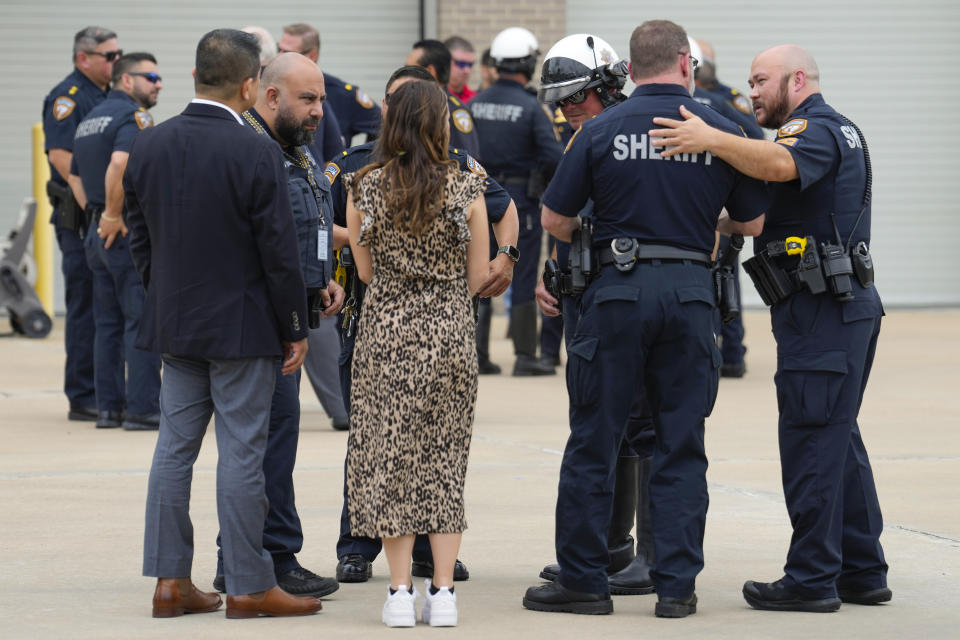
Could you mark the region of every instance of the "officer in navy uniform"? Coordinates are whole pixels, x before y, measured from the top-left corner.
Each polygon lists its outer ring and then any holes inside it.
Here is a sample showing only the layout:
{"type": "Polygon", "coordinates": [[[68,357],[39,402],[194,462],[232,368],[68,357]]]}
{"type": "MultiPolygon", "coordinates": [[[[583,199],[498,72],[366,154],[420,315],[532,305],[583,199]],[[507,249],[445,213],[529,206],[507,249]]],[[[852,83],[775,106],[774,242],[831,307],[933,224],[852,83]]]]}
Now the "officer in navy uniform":
{"type": "MultiPolygon", "coordinates": [[[[489,177],[485,197],[487,212],[496,236],[509,250],[501,252],[491,261],[487,280],[478,292],[478,296],[496,296],[502,294],[510,284],[514,261],[510,251],[515,252],[518,232],[517,210],[507,191],[489,177]]],[[[338,563],[335,577],[341,582],[365,582],[372,574],[371,564],[381,550],[381,540],[350,535],[345,486],[341,519],[340,537],[337,544],[338,563]]],[[[325,174],[332,186],[336,242],[338,248],[347,245],[346,216],[347,195],[341,176],[353,173],[372,162],[376,143],[367,143],[344,151],[341,157],[327,164],[325,174]]],[[[343,396],[349,413],[350,403],[351,365],[357,325],[350,322],[352,314],[363,311],[358,300],[348,300],[344,307],[341,335],[343,343],[339,361],[343,396]],[[355,302],[358,308],[350,307],[355,302]]],[[[387,82],[383,110],[387,109],[391,93],[404,83],[412,81],[434,81],[433,76],[421,66],[409,65],[395,70],[387,82]]],[[[432,577],[432,557],[427,536],[417,536],[413,556],[412,576],[432,577]]],[[[450,158],[458,163],[460,169],[486,176],[486,171],[480,163],[463,150],[450,146],[450,158]]],[[[464,564],[457,559],[454,572],[454,581],[468,580],[469,574],[464,564]]],[[[350,295],[362,296],[362,292],[351,291],[350,295]]]]}
{"type": "MultiPolygon", "coordinates": [[[[381,118],[380,109],[372,99],[357,86],[342,80],[326,72],[325,79],[328,103],[335,113],[344,145],[348,147],[356,134],[365,134],[368,141],[375,139],[379,133],[381,118]]],[[[296,52],[306,56],[316,63],[318,62],[320,46],[319,32],[312,26],[302,23],[283,26],[283,33],[277,47],[279,53],[296,52]]],[[[323,162],[329,161],[333,156],[324,157],[323,162]]]]}
{"type": "Polygon", "coordinates": [[[747,582],[742,591],[748,603],[757,609],[829,612],[837,610],[842,603],[876,604],[893,598],[886,579],[887,566],[879,539],[883,524],[872,471],[856,420],[875,353],[883,309],[873,281],[873,266],[869,255],[871,176],[867,145],[858,127],[825,103],[819,87],[819,70],[810,53],[795,45],[782,45],[762,52],[753,61],[750,78],[751,96],[759,124],[777,130],[776,141],[757,141],[724,136],[684,112],[685,122],[669,119],[656,122],[672,128],[652,132],[673,148],[669,153],[687,153],[705,149],[753,176],[771,182],[773,197],[765,230],[755,243],[756,258],[744,263],[771,309],[772,327],[778,350],[776,382],[779,410],[779,438],[784,494],[793,532],[783,577],[773,583],[747,582]],[[770,286],[776,276],[782,286],[770,286]]]}
{"type": "MultiPolygon", "coordinates": [[[[464,151],[473,157],[482,160],[480,142],[474,120],[468,107],[458,98],[450,93],[448,88],[452,56],[446,45],[437,40],[422,40],[415,43],[404,65],[422,67],[428,70],[433,78],[444,88],[448,95],[448,101],[450,124],[450,145],[464,151]]],[[[497,246],[491,242],[491,247],[497,246]]]]}
{"type": "Polygon", "coordinates": [[[578,215],[588,199],[593,199],[593,242],[599,270],[581,298],[581,315],[570,345],[567,369],[571,428],[561,467],[556,516],[556,550],[561,572],[552,583],[528,589],[522,602],[526,608],[543,611],[600,614],[613,612],[609,592],[607,535],[614,481],[613,470],[637,388],[643,388],[657,429],[649,482],[652,522],[657,558],[652,574],[658,596],[656,615],[681,618],[696,611],[695,578],[703,566],[702,544],[708,501],[703,419],[711,413],[718,387],[719,352],[712,333],[715,297],[711,268],[716,229],[753,235],[762,230],[766,188],[710,154],[691,154],[665,162],[647,136],[653,117],[684,105],[718,127],[736,133],[737,126],[691,98],[694,70],[684,30],[670,21],[648,21],[633,31],[630,42],[630,76],[638,87],[626,101],[583,124],[572,139],[543,200],[544,227],[561,240],[569,240],[579,225],[578,215]],[[730,213],[717,225],[723,207],[730,213]]]}
{"type": "MultiPolygon", "coordinates": [[[[607,569],[611,593],[618,595],[638,595],[651,593],[654,587],[649,572],[654,559],[649,507],[648,479],[655,440],[654,426],[642,390],[637,389],[616,464],[613,502],[608,533],[609,562],[607,569]],[[635,518],[636,526],[636,554],[630,533],[635,518]]],[[[605,40],[588,34],[575,34],[561,39],[547,52],[542,69],[539,95],[544,104],[558,104],[557,113],[566,129],[576,130],[586,121],[626,99],[622,92],[626,80],[627,64],[605,40]]],[[[544,335],[550,321],[557,320],[566,331],[567,345],[572,340],[579,317],[578,298],[566,294],[559,301],[549,293],[541,280],[537,286],[536,297],[544,316],[544,335]]],[[[553,256],[561,270],[567,270],[570,243],[556,241],[553,256]]],[[[545,566],[539,576],[552,581],[560,571],[558,564],[545,566]]],[[[593,204],[591,199],[579,214],[581,220],[592,216],[593,204]]]]}
{"type": "Polygon", "coordinates": [[[113,91],[78,124],[70,173],[81,178],[90,223],[84,241],[87,263],[94,277],[93,289],[95,329],[94,354],[95,383],[98,412],[97,428],[122,427],[128,430],[151,430],[159,428],[160,355],[139,350],[135,344],[145,301],[145,291],[130,254],[124,217],[122,177],[133,141],[140,130],[154,125],[148,110],[155,105],[162,83],[154,56],[148,53],[130,53],[117,58],[112,69],[113,91]]]}
{"type": "Polygon", "coordinates": [[[521,220],[520,243],[519,247],[521,258],[511,292],[510,324],[516,359],[513,376],[550,375],[555,373],[554,364],[537,358],[537,323],[538,309],[534,298],[540,259],[542,232],[538,209],[538,202],[544,186],[552,175],[562,151],[550,117],[535,97],[524,89],[534,74],[539,53],[536,38],[527,29],[512,27],[500,32],[491,43],[491,53],[497,64],[499,79],[489,88],[477,94],[469,104],[480,138],[480,155],[492,176],[505,187],[517,206],[521,220]]]}
{"type": "MultiPolygon", "coordinates": [[[[694,56],[700,60],[696,70],[696,88],[694,99],[715,109],[740,126],[747,137],[755,139],[764,139],[763,131],[756,122],[749,99],[738,91],[720,83],[716,78],[713,49],[709,42],[691,39],[691,46],[694,56]]],[[[742,378],[746,371],[745,357],[746,349],[743,344],[745,332],[740,314],[727,322],[722,322],[718,313],[716,324],[716,333],[721,336],[721,351],[723,362],[721,369],[721,377],[742,378]]],[[[733,262],[735,292],[739,307],[741,298],[739,256],[733,262]]],[[[721,254],[728,250],[729,236],[721,236],[719,250],[721,254]]]]}
{"type": "Polygon", "coordinates": [[[53,209],[51,220],[62,255],[62,269],[65,287],[66,315],[65,341],[66,355],[64,391],[69,401],[68,419],[94,421],[98,418],[94,378],[94,355],[93,276],[87,264],[82,239],[86,227],[83,212],[86,203],[79,180],[68,187],[75,131],[78,125],[91,109],[106,98],[114,62],[121,54],[115,33],[102,27],[90,26],[78,31],[74,39],[73,52],[74,70],[51,90],[44,100],[42,110],[45,150],[48,155],[51,177],[47,187],[53,209]]]}
{"type": "MultiPolygon", "coordinates": [[[[256,106],[242,114],[245,123],[259,133],[276,141],[288,172],[288,190],[294,217],[312,327],[320,317],[334,317],[343,302],[343,291],[332,279],[332,202],[328,183],[321,178],[320,169],[308,146],[323,117],[324,86],[322,73],[313,62],[298,54],[280,54],[268,65],[262,74],[256,106]]],[[[295,556],[303,547],[303,531],[295,503],[293,480],[300,424],[299,371],[292,375],[281,375],[279,362],[270,412],[270,423],[263,467],[269,504],[263,535],[263,548],[271,554],[278,585],[289,593],[299,596],[324,597],[340,587],[335,579],[322,577],[301,566],[295,556]]],[[[219,591],[225,591],[222,556],[218,554],[218,566],[214,586],[219,591]]]]}

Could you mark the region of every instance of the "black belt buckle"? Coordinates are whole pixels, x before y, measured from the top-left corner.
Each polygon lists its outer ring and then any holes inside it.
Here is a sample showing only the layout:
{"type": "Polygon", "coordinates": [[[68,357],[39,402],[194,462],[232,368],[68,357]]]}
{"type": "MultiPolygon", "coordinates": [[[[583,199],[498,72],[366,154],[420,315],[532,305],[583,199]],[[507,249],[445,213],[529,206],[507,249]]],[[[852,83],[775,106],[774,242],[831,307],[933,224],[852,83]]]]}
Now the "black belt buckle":
{"type": "Polygon", "coordinates": [[[639,245],[638,241],[634,238],[618,238],[611,241],[611,250],[613,255],[615,268],[621,272],[627,272],[633,269],[636,264],[639,245]]]}

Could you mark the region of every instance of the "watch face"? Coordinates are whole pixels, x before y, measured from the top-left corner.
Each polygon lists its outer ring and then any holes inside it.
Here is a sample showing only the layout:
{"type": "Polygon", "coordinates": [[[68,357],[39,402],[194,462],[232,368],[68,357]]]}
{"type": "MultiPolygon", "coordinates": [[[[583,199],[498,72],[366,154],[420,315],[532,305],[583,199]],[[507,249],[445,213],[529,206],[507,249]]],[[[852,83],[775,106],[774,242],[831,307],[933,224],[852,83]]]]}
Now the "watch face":
{"type": "Polygon", "coordinates": [[[513,262],[517,262],[520,256],[519,251],[515,246],[505,245],[499,248],[498,253],[503,253],[507,255],[513,262]]]}

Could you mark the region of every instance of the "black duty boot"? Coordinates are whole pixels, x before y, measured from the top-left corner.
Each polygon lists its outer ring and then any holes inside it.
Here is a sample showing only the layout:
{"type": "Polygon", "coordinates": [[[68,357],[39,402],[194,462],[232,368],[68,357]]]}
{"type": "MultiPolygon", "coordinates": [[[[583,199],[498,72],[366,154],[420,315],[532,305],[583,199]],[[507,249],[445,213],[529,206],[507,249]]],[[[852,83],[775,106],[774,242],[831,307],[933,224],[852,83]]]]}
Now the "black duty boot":
{"type": "Polygon", "coordinates": [[[510,322],[512,338],[517,359],[513,371],[513,376],[527,376],[554,375],[556,372],[554,367],[536,357],[537,345],[537,317],[539,312],[536,301],[532,301],[512,306],[510,312],[510,322]]]}
{"type": "Polygon", "coordinates": [[[747,603],[755,609],[779,611],[798,611],[824,613],[837,611],[841,605],[840,597],[817,598],[810,597],[792,590],[785,585],[781,579],[771,583],[748,581],[744,584],[742,592],[747,603]]]}
{"type": "Polygon", "coordinates": [[[611,515],[608,531],[608,540],[609,562],[607,573],[612,575],[626,568],[634,560],[634,540],[630,533],[633,528],[638,499],[639,458],[635,456],[620,456],[617,460],[615,472],[615,482],[611,515]]]}
{"type": "Polygon", "coordinates": [[[567,589],[558,582],[553,582],[549,584],[528,588],[522,601],[523,607],[536,611],[559,612],[594,615],[609,614],[613,612],[613,605],[609,595],[578,592],[567,589]]]}
{"type": "Polygon", "coordinates": [[[652,458],[639,459],[637,478],[637,492],[639,496],[636,513],[636,554],[631,563],[620,571],[609,575],[610,592],[615,595],[639,595],[653,593],[655,589],[650,573],[655,557],[650,516],[649,483],[650,470],[652,458]]]}
{"type": "Polygon", "coordinates": [[[490,360],[489,353],[489,346],[490,330],[492,315],[492,307],[489,301],[485,302],[481,301],[478,307],[478,319],[476,331],[476,340],[479,370],[479,374],[483,375],[488,374],[500,374],[501,368],[490,360]]]}

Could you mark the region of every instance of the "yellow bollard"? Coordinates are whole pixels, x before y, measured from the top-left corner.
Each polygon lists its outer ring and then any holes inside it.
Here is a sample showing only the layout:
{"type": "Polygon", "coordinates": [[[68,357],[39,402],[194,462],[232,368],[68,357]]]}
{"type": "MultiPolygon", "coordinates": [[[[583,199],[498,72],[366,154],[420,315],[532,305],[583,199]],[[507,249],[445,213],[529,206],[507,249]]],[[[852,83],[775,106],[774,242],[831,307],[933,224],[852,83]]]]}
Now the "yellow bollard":
{"type": "Polygon", "coordinates": [[[36,293],[47,314],[53,319],[54,274],[53,269],[53,228],[49,221],[52,214],[52,209],[46,191],[46,184],[50,178],[50,170],[44,148],[44,135],[41,123],[36,123],[32,130],[33,152],[33,196],[36,202],[36,213],[33,232],[33,256],[37,269],[36,293]]]}

